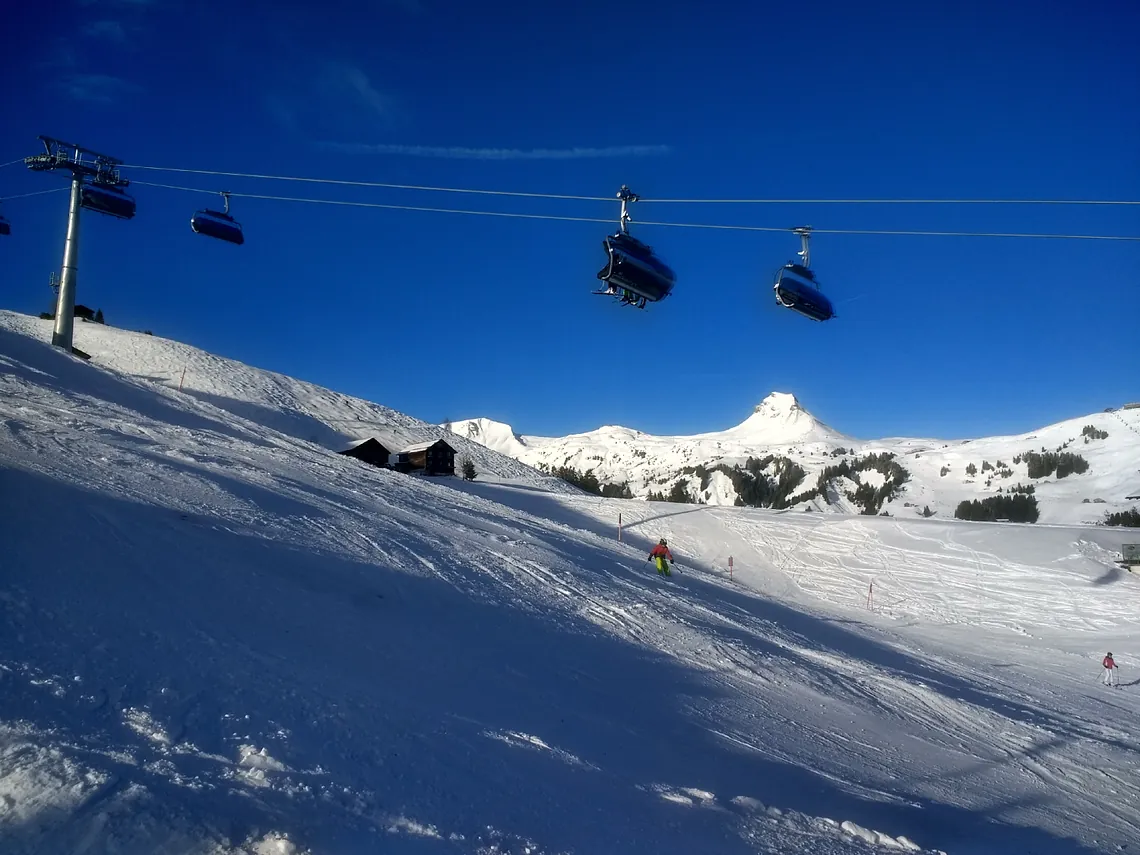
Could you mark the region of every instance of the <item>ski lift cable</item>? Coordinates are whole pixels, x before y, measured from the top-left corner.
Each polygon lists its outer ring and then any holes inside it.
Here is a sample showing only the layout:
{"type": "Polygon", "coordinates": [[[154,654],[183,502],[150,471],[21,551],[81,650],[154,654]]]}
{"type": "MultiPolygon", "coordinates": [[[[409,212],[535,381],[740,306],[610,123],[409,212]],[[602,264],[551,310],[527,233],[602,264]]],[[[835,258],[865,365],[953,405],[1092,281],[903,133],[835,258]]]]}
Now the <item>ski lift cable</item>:
{"type": "MultiPolygon", "coordinates": [[[[501,212],[390,204],[371,202],[284,196],[227,191],[230,197],[293,202],[398,210],[465,214],[530,219],[556,220],[580,222],[611,223],[613,218],[579,217],[510,212],[501,212]]],[[[217,195],[217,191],[159,183],[133,180],[132,184],[137,185],[217,195]]],[[[771,229],[776,232],[784,229],[771,229]]]]}
{"type": "Polygon", "coordinates": [[[1017,205],[1097,205],[1140,206],[1140,201],[1122,200],[1068,200],[1046,199],[841,199],[784,199],[778,198],[756,199],[689,199],[647,198],[643,197],[641,201],[661,203],[686,204],[921,204],[938,204],[1017,205]]]}
{"type": "MultiPolygon", "coordinates": [[[[975,232],[940,231],[924,230],[873,230],[813,228],[811,234],[858,235],[927,236],[973,237],[1048,238],[1082,240],[1107,240],[1140,242],[1140,236],[1058,234],[1054,233],[975,232]]],[[[645,226],[669,226],[693,228],[756,231],[771,231],[788,232],[796,229],[737,225],[721,225],[709,224],[657,222],[639,219],[638,224],[645,226]]]]}
{"type": "MultiPolygon", "coordinates": [[[[611,223],[613,218],[580,217],[514,212],[502,212],[391,204],[371,202],[284,196],[235,192],[229,191],[230,197],[367,208],[473,215],[509,218],[599,223],[611,223]]],[[[856,230],[813,228],[812,234],[840,234],[863,235],[1043,238],[1129,241],[1140,242],[1140,236],[1074,235],[1068,234],[1034,233],[964,232],[906,230],[856,230]]],[[[637,225],[648,226],[765,232],[785,232],[794,230],[785,227],[644,221],[639,220],[637,225]]],[[[132,184],[216,195],[217,191],[198,188],[134,180],[132,184]]]]}
{"type": "Polygon", "coordinates": [[[601,197],[527,192],[521,191],[505,191],[413,185],[333,179],[302,177],[192,169],[131,165],[119,167],[123,169],[147,170],[238,178],[260,179],[374,188],[458,193],[467,194],[549,199],[583,201],[612,201],[611,197],[601,197]]]}
{"type": "MultiPolygon", "coordinates": [[[[847,229],[812,229],[813,234],[856,235],[930,236],[970,237],[1037,238],[1046,238],[1080,240],[1097,240],[1135,242],[1140,242],[1140,236],[1038,233],[996,232],[969,232],[918,230],[869,230],[847,229]]],[[[646,225],[652,225],[647,221],[642,222],[646,225]]],[[[669,225],[662,223],[658,225],[669,225]]]]}
{"type": "Polygon", "coordinates": [[[1,164],[0,163],[0,168],[6,168],[6,167],[22,163],[24,162],[24,158],[18,158],[18,159],[1,164]]]}
{"type": "Polygon", "coordinates": [[[13,200],[60,192],[70,190],[70,186],[61,186],[50,189],[9,196],[0,197],[0,201],[5,202],[13,200]]]}
{"type": "MultiPolygon", "coordinates": [[[[466,188],[443,187],[276,175],[141,165],[123,165],[118,168],[229,177],[391,189],[562,200],[612,202],[612,197],[607,197],[466,188]]],[[[996,199],[805,199],[783,198],[737,199],[711,199],[651,198],[642,196],[638,201],[677,204],[926,204],[1077,205],[1140,206],[1140,201],[1123,200],[996,199]]]]}

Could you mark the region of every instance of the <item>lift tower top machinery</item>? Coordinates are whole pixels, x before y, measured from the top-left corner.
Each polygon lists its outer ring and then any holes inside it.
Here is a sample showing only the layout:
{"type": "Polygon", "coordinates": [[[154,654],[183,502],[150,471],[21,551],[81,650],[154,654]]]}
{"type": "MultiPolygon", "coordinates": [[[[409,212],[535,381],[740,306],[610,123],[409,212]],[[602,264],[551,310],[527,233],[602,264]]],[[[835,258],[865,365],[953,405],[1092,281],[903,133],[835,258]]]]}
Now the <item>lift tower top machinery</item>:
{"type": "Polygon", "coordinates": [[[25,158],[24,163],[31,170],[39,172],[67,171],[72,179],[68,220],[52,344],[72,353],[77,270],[79,217],[81,207],[122,219],[133,218],[136,207],[135,200],[123,191],[130,182],[118,172],[122,161],[55,138],[40,136],[46,152],[25,158]]]}

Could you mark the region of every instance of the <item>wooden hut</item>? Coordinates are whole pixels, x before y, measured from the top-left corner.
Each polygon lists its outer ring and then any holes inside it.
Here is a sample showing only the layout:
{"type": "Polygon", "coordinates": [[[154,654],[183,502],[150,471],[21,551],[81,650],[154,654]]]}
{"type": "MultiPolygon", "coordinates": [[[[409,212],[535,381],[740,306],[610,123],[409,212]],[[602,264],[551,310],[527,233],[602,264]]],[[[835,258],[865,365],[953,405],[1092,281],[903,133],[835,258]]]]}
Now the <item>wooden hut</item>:
{"type": "Polygon", "coordinates": [[[375,437],[371,437],[355,444],[350,448],[339,453],[382,468],[388,468],[390,464],[391,452],[382,442],[375,437]]]}
{"type": "Polygon", "coordinates": [[[427,475],[455,475],[455,450],[442,439],[415,443],[397,451],[397,470],[403,472],[421,471],[427,475]]]}

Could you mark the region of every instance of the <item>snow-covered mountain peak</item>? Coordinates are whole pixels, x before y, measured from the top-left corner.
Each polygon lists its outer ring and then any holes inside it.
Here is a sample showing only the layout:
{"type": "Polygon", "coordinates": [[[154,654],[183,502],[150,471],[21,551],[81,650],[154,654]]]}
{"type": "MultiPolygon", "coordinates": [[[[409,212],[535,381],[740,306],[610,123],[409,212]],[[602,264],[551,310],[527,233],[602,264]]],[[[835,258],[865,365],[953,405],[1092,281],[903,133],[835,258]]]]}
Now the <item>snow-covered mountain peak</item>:
{"type": "Polygon", "coordinates": [[[509,437],[514,438],[517,442],[518,438],[509,424],[486,418],[477,418],[448,423],[448,427],[451,433],[478,440],[484,437],[492,436],[509,437]]]}
{"type": "Polygon", "coordinates": [[[772,415],[785,414],[795,410],[803,410],[802,406],[794,394],[781,392],[772,392],[759,404],[754,407],[753,414],[767,413],[772,415]]]}
{"type": "Polygon", "coordinates": [[[754,408],[753,412],[745,421],[721,434],[726,438],[763,445],[783,445],[802,442],[827,442],[845,439],[842,435],[817,419],[803,407],[794,394],[781,392],[773,392],[754,408]]]}
{"type": "Polygon", "coordinates": [[[511,425],[488,418],[476,418],[450,422],[445,427],[451,433],[471,440],[499,453],[518,459],[526,444],[514,431],[511,425]]]}

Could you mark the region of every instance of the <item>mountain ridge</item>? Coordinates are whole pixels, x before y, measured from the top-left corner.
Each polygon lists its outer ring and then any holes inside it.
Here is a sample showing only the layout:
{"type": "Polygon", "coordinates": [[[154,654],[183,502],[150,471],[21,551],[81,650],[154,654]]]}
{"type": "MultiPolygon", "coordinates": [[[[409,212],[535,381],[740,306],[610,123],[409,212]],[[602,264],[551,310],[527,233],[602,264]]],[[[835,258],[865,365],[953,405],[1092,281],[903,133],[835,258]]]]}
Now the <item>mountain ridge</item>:
{"type": "MultiPolygon", "coordinates": [[[[873,513],[926,513],[953,516],[959,503],[1009,493],[1011,488],[1032,489],[1042,507],[1041,521],[1083,524],[1099,523],[1105,510],[1120,511],[1133,506],[1124,498],[1140,489],[1140,409],[1103,411],[1080,416],[1018,434],[955,440],[926,437],[854,438],[815,418],[793,393],[777,391],[766,396],[741,423],[722,430],[688,435],[653,435],[623,426],[608,426],[556,438],[518,434],[511,425],[486,419],[452,421],[447,429],[545,471],[591,472],[601,484],[626,485],[635,498],[673,494],[674,500],[716,505],[742,504],[741,476],[732,473],[750,465],[771,480],[778,478],[791,485],[771,506],[846,513],[868,513],[869,507],[852,498],[862,483],[885,493],[881,504],[874,502],[873,513]],[[1060,477],[1031,477],[1026,454],[1065,453],[1081,456],[1089,464],[1086,471],[1060,477]],[[906,474],[893,470],[897,485],[884,487],[889,471],[882,455],[890,457],[906,474]],[[859,473],[828,474],[845,461],[850,466],[865,466],[859,473]],[[799,466],[802,476],[787,470],[799,466]]],[[[761,495],[770,498],[777,494],[761,490],[761,495]]]]}

